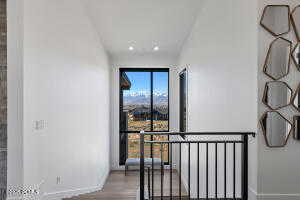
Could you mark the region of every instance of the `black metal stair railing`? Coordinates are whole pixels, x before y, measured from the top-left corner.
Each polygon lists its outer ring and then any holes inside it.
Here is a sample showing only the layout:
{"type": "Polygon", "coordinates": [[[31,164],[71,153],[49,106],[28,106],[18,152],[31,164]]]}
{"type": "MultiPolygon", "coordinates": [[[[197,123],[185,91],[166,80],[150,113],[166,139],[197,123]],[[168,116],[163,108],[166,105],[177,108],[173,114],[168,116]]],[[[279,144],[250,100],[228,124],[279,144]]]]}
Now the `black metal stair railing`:
{"type": "Polygon", "coordinates": [[[255,137],[255,133],[251,132],[208,132],[204,133],[198,132],[180,132],[148,133],[140,132],[140,200],[157,199],[229,199],[235,199],[248,200],[248,144],[249,136],[255,137]],[[160,158],[161,162],[160,169],[160,190],[161,191],[155,191],[154,182],[154,161],[153,157],[150,166],[145,166],[145,153],[144,148],[146,144],[150,144],[151,148],[151,155],[153,155],[153,145],[160,145],[160,158]],[[190,140],[186,139],[163,141],[145,141],[145,135],[159,135],[180,136],[185,139],[189,136],[235,136],[234,140],[230,139],[206,140],[202,139],[190,140]],[[164,195],[164,184],[165,170],[163,158],[163,145],[166,145],[167,143],[169,147],[169,180],[170,178],[168,196],[164,195]],[[182,145],[187,144],[187,162],[188,177],[186,189],[188,194],[184,195],[182,193],[182,158],[186,155],[182,155],[182,145]],[[174,194],[173,184],[173,149],[176,144],[178,151],[178,164],[177,169],[179,178],[178,189],[178,194],[174,194]],[[192,175],[196,180],[197,188],[192,195],[191,178],[191,145],[196,145],[196,159],[197,167],[196,165],[197,173],[192,175]],[[218,172],[220,172],[218,160],[219,151],[224,151],[223,175],[223,193],[221,196],[218,191],[218,172]],[[203,153],[203,157],[205,157],[205,169],[203,169],[205,173],[205,191],[201,192],[205,194],[204,196],[200,194],[200,153],[203,153]],[[228,150],[229,146],[232,146],[232,162],[230,166],[233,168],[228,170],[228,150]],[[237,160],[241,160],[241,165],[239,186],[237,186],[237,160]],[[232,179],[232,191],[230,195],[228,195],[229,190],[227,184],[229,179],[232,179]],[[213,146],[214,150],[214,160],[210,160],[210,150],[213,146]],[[241,148],[240,159],[237,155],[237,150],[239,144],[241,148]],[[214,177],[211,177],[209,171],[213,167],[215,172],[214,177]],[[214,181],[214,188],[209,188],[212,178],[214,181]],[[232,174],[232,177],[228,177],[227,172],[231,170],[232,174]],[[237,194],[237,187],[240,187],[240,195],[237,194]],[[200,152],[201,144],[205,150],[200,152]],[[210,166],[210,162],[214,161],[214,166],[210,166]],[[145,176],[147,180],[147,187],[145,187],[145,176]],[[160,192],[160,196],[156,194],[160,192]],[[214,193],[209,192],[214,190],[214,193]]]}

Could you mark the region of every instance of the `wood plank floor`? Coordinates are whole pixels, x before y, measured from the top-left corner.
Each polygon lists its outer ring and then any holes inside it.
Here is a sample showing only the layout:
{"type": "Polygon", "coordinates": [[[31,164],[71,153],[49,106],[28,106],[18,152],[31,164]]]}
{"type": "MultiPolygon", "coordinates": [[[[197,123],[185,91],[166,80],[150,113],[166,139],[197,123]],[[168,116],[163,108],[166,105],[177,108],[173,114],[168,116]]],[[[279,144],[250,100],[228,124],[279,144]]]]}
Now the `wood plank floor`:
{"type": "MultiPolygon", "coordinates": [[[[124,171],[112,171],[109,176],[106,183],[101,191],[99,191],[70,198],[64,200],[136,200],[136,196],[139,183],[139,171],[129,171],[126,177],[124,174],[124,171]]],[[[166,169],[164,179],[164,195],[169,197],[170,185],[170,172],[166,169]]],[[[177,172],[172,173],[173,179],[172,183],[173,193],[174,196],[178,195],[179,191],[179,178],[177,172]]],[[[155,171],[154,179],[155,191],[155,196],[160,196],[160,180],[161,174],[157,171],[155,171]]],[[[182,195],[186,195],[186,191],[183,189],[184,187],[182,186],[182,195]]],[[[147,181],[147,178],[144,180],[147,181]]]]}

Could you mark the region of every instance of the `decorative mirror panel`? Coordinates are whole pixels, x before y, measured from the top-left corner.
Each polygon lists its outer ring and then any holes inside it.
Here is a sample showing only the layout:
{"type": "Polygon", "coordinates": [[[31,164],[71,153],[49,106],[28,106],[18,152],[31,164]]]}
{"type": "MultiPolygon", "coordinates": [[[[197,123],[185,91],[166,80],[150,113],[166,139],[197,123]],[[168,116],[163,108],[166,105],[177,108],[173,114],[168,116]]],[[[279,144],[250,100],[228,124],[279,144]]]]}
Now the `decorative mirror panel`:
{"type": "Polygon", "coordinates": [[[291,103],[292,94],[292,90],[285,82],[279,81],[272,81],[266,83],[265,86],[263,98],[263,103],[271,109],[275,110],[287,106],[291,103]]]}
{"type": "Polygon", "coordinates": [[[299,82],[298,88],[297,88],[293,97],[292,102],[293,106],[300,112],[300,84],[299,82]]]}
{"type": "Polygon", "coordinates": [[[292,52],[292,57],[296,66],[300,72],[300,43],[298,43],[294,48],[292,52]]]}
{"type": "Polygon", "coordinates": [[[300,140],[300,116],[294,116],[293,120],[294,124],[294,139],[299,140],[300,140]]]}
{"type": "Polygon", "coordinates": [[[284,147],[286,144],[291,133],[293,127],[291,123],[278,112],[274,111],[269,111],[265,113],[264,113],[260,121],[262,128],[265,140],[266,143],[268,147],[274,147],[272,148],[279,147],[284,147]]]}
{"type": "Polygon", "coordinates": [[[265,7],[261,20],[261,26],[263,27],[274,36],[279,36],[288,33],[290,30],[290,9],[288,5],[269,5],[265,7]]]}
{"type": "Polygon", "coordinates": [[[296,36],[299,42],[300,42],[300,5],[299,5],[292,11],[291,16],[292,22],[295,33],[296,36]]]}
{"type": "Polygon", "coordinates": [[[265,62],[264,68],[263,70],[265,74],[274,80],[278,80],[282,78],[288,74],[289,73],[290,61],[290,56],[292,49],[292,42],[283,38],[279,38],[275,39],[270,45],[265,62]]]}

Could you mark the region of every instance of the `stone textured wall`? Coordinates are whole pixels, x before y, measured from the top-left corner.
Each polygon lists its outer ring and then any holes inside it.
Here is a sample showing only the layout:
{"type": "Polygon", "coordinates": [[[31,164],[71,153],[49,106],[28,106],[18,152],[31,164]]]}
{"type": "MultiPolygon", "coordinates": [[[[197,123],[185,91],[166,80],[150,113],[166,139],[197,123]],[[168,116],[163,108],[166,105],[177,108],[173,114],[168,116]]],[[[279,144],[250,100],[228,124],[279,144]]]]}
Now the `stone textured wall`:
{"type": "Polygon", "coordinates": [[[0,200],[5,199],[6,188],[7,182],[7,150],[6,152],[7,146],[7,37],[6,4],[6,0],[0,0],[0,200]]]}

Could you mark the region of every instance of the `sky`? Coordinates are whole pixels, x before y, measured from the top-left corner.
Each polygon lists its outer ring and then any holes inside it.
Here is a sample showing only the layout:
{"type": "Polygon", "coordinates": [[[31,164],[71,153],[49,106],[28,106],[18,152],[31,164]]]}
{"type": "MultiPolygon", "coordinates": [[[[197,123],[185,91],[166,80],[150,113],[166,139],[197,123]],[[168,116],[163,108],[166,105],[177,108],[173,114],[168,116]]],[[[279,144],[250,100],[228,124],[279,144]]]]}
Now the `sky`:
{"type": "MultiPolygon", "coordinates": [[[[150,77],[150,72],[126,72],[127,77],[128,77],[131,82],[131,89],[126,91],[125,90],[125,95],[129,95],[139,93],[150,93],[150,86],[151,82],[150,77]]],[[[168,93],[168,73],[166,72],[153,72],[153,87],[154,93],[168,93]]]]}

